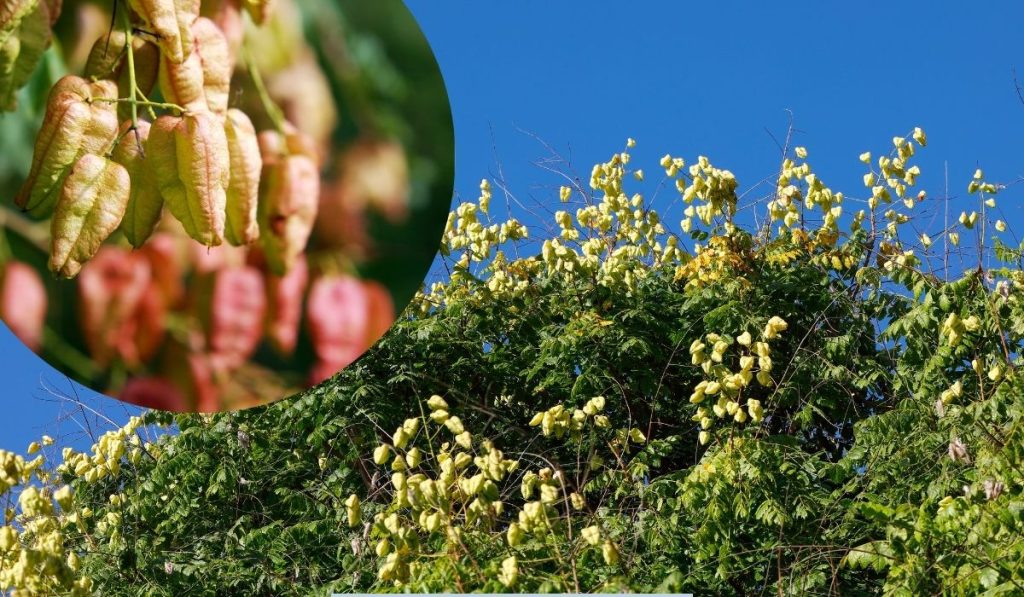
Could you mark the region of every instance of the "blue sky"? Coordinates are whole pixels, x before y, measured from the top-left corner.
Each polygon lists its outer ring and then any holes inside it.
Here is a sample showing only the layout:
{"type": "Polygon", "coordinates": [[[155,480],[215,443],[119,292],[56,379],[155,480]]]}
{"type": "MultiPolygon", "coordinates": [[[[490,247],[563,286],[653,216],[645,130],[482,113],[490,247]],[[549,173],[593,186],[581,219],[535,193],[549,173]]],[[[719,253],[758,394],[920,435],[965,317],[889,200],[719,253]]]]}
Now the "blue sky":
{"type": "MultiPolygon", "coordinates": [[[[558,180],[532,164],[549,153],[527,130],[570,159],[577,173],[586,177],[592,164],[622,149],[626,137],[636,137],[635,164],[654,174],[660,155],[709,156],[715,164],[735,172],[743,189],[777,169],[779,154],[771,135],[784,137],[791,112],[798,132],[794,142],[809,147],[812,166],[828,184],[854,198],[862,196],[860,151],[888,152],[891,137],[921,126],[928,132],[929,146],[919,154],[920,186],[940,196],[947,163],[955,213],[970,208],[962,193],[975,167],[983,167],[989,179],[1008,183],[1024,176],[1024,105],[1014,91],[1012,68],[1024,79],[1024,49],[1019,32],[1024,3],[992,2],[974,6],[951,2],[736,2],[511,0],[503,2],[472,0],[407,0],[436,53],[451,96],[457,136],[456,192],[463,199],[475,199],[479,180],[501,172],[518,199],[531,208],[555,208],[558,180]]],[[[58,423],[62,409],[40,389],[40,379],[65,388],[69,385],[3,330],[0,334],[6,407],[0,435],[0,448],[19,449],[38,434],[75,431],[69,422],[58,423]]],[[[999,196],[1002,215],[1012,229],[1024,230],[1024,185],[1018,183],[999,196]]],[[[652,176],[642,190],[652,192],[658,183],[652,176]]]]}

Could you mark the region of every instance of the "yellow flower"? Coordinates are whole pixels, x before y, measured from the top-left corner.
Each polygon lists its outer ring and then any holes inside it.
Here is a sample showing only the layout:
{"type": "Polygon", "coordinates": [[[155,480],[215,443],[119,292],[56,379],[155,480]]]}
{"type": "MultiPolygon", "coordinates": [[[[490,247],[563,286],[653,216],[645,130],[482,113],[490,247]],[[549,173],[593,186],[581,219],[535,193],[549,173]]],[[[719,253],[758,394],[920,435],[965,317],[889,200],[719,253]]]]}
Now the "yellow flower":
{"type": "Polygon", "coordinates": [[[358,496],[352,494],[346,499],[347,516],[347,520],[350,527],[354,527],[360,524],[361,520],[361,508],[358,496]]]}
{"type": "Polygon", "coordinates": [[[581,536],[590,546],[597,546],[601,541],[601,536],[600,527],[596,526],[589,526],[581,530],[581,536]]]}
{"type": "Polygon", "coordinates": [[[516,583],[518,576],[518,568],[517,559],[515,556],[511,556],[503,560],[500,572],[498,576],[498,580],[507,587],[511,587],[516,583]]]}
{"type": "Polygon", "coordinates": [[[73,498],[71,489],[68,485],[64,485],[54,493],[54,498],[63,510],[66,512],[71,509],[73,502],[73,498]]]}
{"type": "Polygon", "coordinates": [[[448,403],[440,396],[435,394],[428,399],[427,403],[428,407],[432,410],[448,410],[448,403]]]}
{"type": "Polygon", "coordinates": [[[618,550],[610,540],[603,543],[602,548],[602,555],[607,565],[612,566],[619,562],[619,554],[618,550]]]}
{"type": "Polygon", "coordinates": [[[801,159],[805,159],[808,155],[807,149],[801,146],[797,146],[794,151],[797,157],[801,159]]]}
{"type": "Polygon", "coordinates": [[[383,465],[387,462],[389,454],[390,448],[386,444],[382,444],[374,450],[373,458],[374,456],[374,462],[378,465],[383,465]]]}

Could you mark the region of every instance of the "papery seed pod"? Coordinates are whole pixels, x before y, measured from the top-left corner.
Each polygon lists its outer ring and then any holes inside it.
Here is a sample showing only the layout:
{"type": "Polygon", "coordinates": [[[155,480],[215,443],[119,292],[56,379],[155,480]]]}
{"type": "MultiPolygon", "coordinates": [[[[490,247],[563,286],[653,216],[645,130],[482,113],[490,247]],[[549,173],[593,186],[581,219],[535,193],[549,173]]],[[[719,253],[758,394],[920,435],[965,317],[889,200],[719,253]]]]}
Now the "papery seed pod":
{"type": "Polygon", "coordinates": [[[191,111],[209,110],[222,115],[227,109],[230,90],[230,81],[234,66],[227,40],[216,24],[204,17],[198,17],[190,28],[193,52],[184,60],[176,63],[166,54],[160,64],[159,78],[161,90],[166,100],[191,111]]]}
{"type": "Polygon", "coordinates": [[[13,31],[18,25],[24,17],[28,15],[38,4],[38,0],[6,0],[0,4],[0,31],[7,32],[13,31]]]}
{"type": "Polygon", "coordinates": [[[195,53],[201,58],[204,94],[210,110],[221,115],[227,111],[230,92],[231,77],[235,66],[228,40],[218,26],[210,19],[199,17],[192,26],[195,53]]]}
{"type": "Polygon", "coordinates": [[[37,137],[31,169],[25,182],[15,199],[17,206],[35,215],[47,215],[58,200],[65,179],[80,157],[87,154],[106,155],[116,139],[119,124],[113,102],[105,101],[117,98],[116,84],[110,81],[89,82],[79,77],[68,75],[59,80],[50,91],[42,127],[37,137]]]}
{"type": "Polygon", "coordinates": [[[12,6],[7,10],[0,9],[0,110],[12,111],[17,108],[16,94],[19,89],[26,84],[52,39],[51,23],[56,17],[52,15],[53,10],[59,11],[59,6],[53,9],[45,2],[28,2],[19,1],[4,3],[12,6]]]}
{"type": "Polygon", "coordinates": [[[109,245],[101,248],[94,257],[83,268],[78,280],[78,316],[89,353],[99,366],[106,367],[116,358],[138,364],[137,349],[134,345],[135,326],[132,321],[135,317],[145,294],[151,283],[150,269],[146,261],[124,249],[109,245]]]}
{"type": "Polygon", "coordinates": [[[315,140],[310,136],[298,130],[293,124],[285,122],[283,134],[275,130],[266,130],[259,133],[258,142],[263,160],[265,166],[276,164],[288,155],[304,155],[319,165],[322,155],[315,140]]]}
{"type": "Polygon", "coordinates": [[[240,7],[235,0],[213,0],[202,3],[200,16],[210,19],[224,35],[227,41],[232,63],[237,62],[237,56],[241,48],[244,36],[244,24],[240,7]]]}
{"type": "Polygon", "coordinates": [[[265,76],[269,76],[293,63],[299,54],[309,47],[304,34],[302,13],[297,3],[292,0],[278,3],[266,22],[258,27],[248,27],[245,33],[246,43],[261,50],[253,54],[254,66],[265,76]]]}
{"type": "Polygon", "coordinates": [[[305,250],[317,213],[320,180],[317,166],[309,157],[302,155],[288,155],[264,169],[261,181],[258,215],[261,241],[270,271],[276,275],[285,275],[292,267],[301,253],[305,250]]]}
{"type": "Polygon", "coordinates": [[[157,232],[141,247],[138,254],[148,262],[154,282],[163,298],[164,304],[172,308],[179,303],[184,294],[184,286],[182,278],[185,268],[185,261],[177,239],[171,234],[164,232],[157,232]]]}
{"type": "Polygon", "coordinates": [[[310,289],[307,301],[307,322],[314,350],[321,361],[345,367],[359,357],[365,351],[369,327],[370,300],[363,282],[353,276],[322,276],[314,281],[310,289]]]}
{"type": "Polygon", "coordinates": [[[187,58],[180,62],[174,62],[167,54],[163,54],[160,61],[158,79],[161,92],[167,102],[175,104],[190,112],[202,112],[210,110],[207,100],[204,85],[203,65],[200,56],[193,51],[187,58]]]}
{"type": "Polygon", "coordinates": [[[262,275],[257,268],[247,266],[224,269],[215,273],[205,324],[209,351],[220,358],[226,368],[238,367],[252,356],[263,334],[263,324],[266,311],[266,301],[262,275]]]}
{"type": "Polygon", "coordinates": [[[193,271],[197,274],[209,274],[228,267],[235,267],[245,264],[246,254],[243,248],[225,244],[214,247],[207,247],[189,239],[189,256],[193,271]]]}
{"type": "Polygon", "coordinates": [[[267,296],[266,335],[272,347],[280,353],[286,355],[291,354],[296,347],[301,319],[304,294],[308,284],[309,271],[305,256],[300,255],[292,269],[283,278],[269,273],[265,276],[265,285],[267,296]]]}
{"type": "Polygon", "coordinates": [[[48,301],[46,290],[42,280],[36,270],[23,263],[9,260],[4,268],[0,282],[0,316],[14,335],[20,339],[30,350],[38,352],[42,344],[42,337],[48,301]]]}
{"type": "Polygon", "coordinates": [[[407,216],[410,189],[408,168],[403,146],[393,141],[362,139],[347,148],[338,161],[339,178],[338,185],[344,189],[343,193],[359,205],[368,206],[380,212],[392,222],[403,222],[407,216]]]}
{"type": "MultiPolygon", "coordinates": [[[[112,152],[111,159],[125,167],[131,179],[131,186],[129,199],[121,225],[121,229],[132,246],[136,248],[140,248],[153,232],[162,214],[163,200],[154,177],[151,160],[146,159],[144,150],[151,126],[149,122],[140,120],[135,131],[123,130],[121,139],[112,152]]],[[[123,125],[123,129],[131,128],[130,120],[123,125]]]]}
{"type": "Polygon", "coordinates": [[[269,19],[277,4],[277,0],[242,0],[242,4],[244,8],[250,15],[254,22],[259,25],[264,24],[269,19]]]}
{"type": "MultiPolygon", "coordinates": [[[[130,74],[127,68],[127,34],[122,30],[111,30],[96,40],[89,54],[84,71],[84,76],[117,81],[119,98],[130,98],[130,74]]],[[[135,82],[142,93],[148,96],[152,91],[157,81],[160,61],[160,52],[158,46],[135,34],[132,38],[132,51],[135,70],[135,82]]],[[[127,103],[123,103],[118,106],[118,116],[122,121],[131,117],[131,106],[127,103]]]]}
{"type": "Polygon", "coordinates": [[[259,226],[257,220],[257,212],[259,196],[259,185],[262,166],[262,160],[256,133],[251,121],[245,113],[236,109],[228,110],[225,120],[225,131],[230,159],[230,180],[227,188],[225,236],[232,245],[245,245],[253,242],[259,238],[259,226]]]}
{"type": "Polygon", "coordinates": [[[127,170],[119,164],[103,157],[89,154],[78,159],[65,180],[51,222],[51,251],[49,266],[54,273],[67,278],[74,277],[79,271],[84,263],[94,256],[102,243],[119,226],[125,211],[130,193],[130,180],[127,170]]]}
{"type": "Polygon", "coordinates": [[[148,362],[156,355],[162,345],[166,332],[166,324],[167,304],[158,284],[154,281],[147,286],[132,319],[132,333],[135,352],[132,358],[125,358],[127,362],[134,365],[148,362]]]}
{"type": "Polygon", "coordinates": [[[157,377],[131,378],[125,385],[118,396],[118,400],[146,408],[177,412],[186,412],[190,410],[183,394],[174,384],[165,379],[157,377]]]}
{"type": "Polygon", "coordinates": [[[307,50],[300,53],[288,67],[267,77],[266,87],[272,101],[279,106],[285,118],[307,137],[316,149],[317,156],[327,155],[330,145],[330,138],[338,124],[338,114],[335,101],[331,91],[330,83],[312,51],[307,50]]]}
{"type": "Polygon", "coordinates": [[[153,123],[147,144],[147,154],[152,156],[154,175],[164,201],[169,210],[182,224],[187,234],[207,247],[221,244],[224,234],[226,199],[230,165],[226,139],[223,126],[214,114],[206,112],[184,114],[180,117],[162,116],[153,123]]]}
{"type": "Polygon", "coordinates": [[[191,54],[192,44],[192,37],[189,29],[199,12],[200,0],[129,0],[129,6],[145,20],[158,39],[163,54],[176,64],[183,62],[191,54]]]}

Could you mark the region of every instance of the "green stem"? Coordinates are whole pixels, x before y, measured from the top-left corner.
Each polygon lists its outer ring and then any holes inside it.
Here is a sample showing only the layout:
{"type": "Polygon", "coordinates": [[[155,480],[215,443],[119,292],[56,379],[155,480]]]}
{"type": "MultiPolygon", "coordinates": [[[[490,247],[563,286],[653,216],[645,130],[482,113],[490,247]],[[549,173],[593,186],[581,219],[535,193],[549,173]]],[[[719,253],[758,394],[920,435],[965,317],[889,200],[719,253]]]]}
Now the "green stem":
{"type": "Polygon", "coordinates": [[[129,12],[127,9],[127,2],[125,2],[121,13],[124,24],[126,39],[129,83],[129,97],[131,109],[131,130],[136,130],[138,123],[138,103],[136,93],[137,89],[133,45],[133,38],[132,27],[129,18],[129,12]]]}
{"type": "Polygon", "coordinates": [[[5,241],[8,230],[12,231],[23,238],[44,253],[49,254],[50,247],[49,246],[50,241],[48,229],[33,222],[15,211],[5,208],[0,208],[0,229],[4,230],[5,241]]]}
{"type": "Polygon", "coordinates": [[[247,42],[242,45],[243,60],[259,96],[262,104],[268,116],[271,120],[275,128],[282,136],[287,134],[285,118],[279,107],[270,97],[258,68],[257,69],[247,42]]]}
{"type": "Polygon", "coordinates": [[[130,98],[119,98],[115,99],[109,98],[95,98],[91,101],[99,102],[114,103],[131,103],[133,107],[140,106],[150,107],[159,109],[176,111],[180,114],[186,112],[186,109],[176,104],[134,100],[130,98]]]}

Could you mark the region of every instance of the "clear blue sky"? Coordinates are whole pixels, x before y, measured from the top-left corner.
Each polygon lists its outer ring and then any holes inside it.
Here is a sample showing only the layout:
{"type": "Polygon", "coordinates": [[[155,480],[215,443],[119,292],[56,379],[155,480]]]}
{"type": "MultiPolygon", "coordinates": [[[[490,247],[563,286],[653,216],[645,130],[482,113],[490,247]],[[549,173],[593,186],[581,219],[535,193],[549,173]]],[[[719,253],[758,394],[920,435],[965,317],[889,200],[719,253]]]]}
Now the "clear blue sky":
{"type": "MultiPolygon", "coordinates": [[[[800,132],[795,141],[810,148],[812,164],[827,183],[851,196],[862,195],[860,151],[888,151],[891,137],[921,125],[929,134],[929,146],[920,156],[922,187],[941,195],[943,163],[948,163],[952,193],[961,194],[975,167],[982,166],[991,180],[1009,182],[1024,176],[1024,107],[1013,90],[1012,67],[1024,78],[1024,48],[1019,39],[1024,7],[1020,2],[993,2],[975,5],[957,2],[740,2],[509,0],[406,0],[436,51],[452,100],[457,139],[456,192],[466,199],[476,198],[479,179],[496,174],[498,162],[515,195],[531,206],[554,206],[556,180],[530,163],[548,152],[519,128],[536,134],[572,161],[581,176],[589,173],[590,165],[621,149],[627,136],[639,140],[633,159],[653,175],[659,157],[668,152],[691,159],[702,153],[735,173],[744,189],[777,168],[778,152],[766,129],[784,136],[790,109],[800,132]]],[[[0,448],[21,448],[40,433],[57,431],[58,404],[40,400],[40,378],[68,385],[4,331],[0,335],[6,407],[0,435],[0,448]]],[[[1024,185],[1015,185],[1000,196],[1000,207],[1011,228],[1024,231],[1024,185]]],[[[65,421],[59,431],[73,430],[65,421]]]]}

